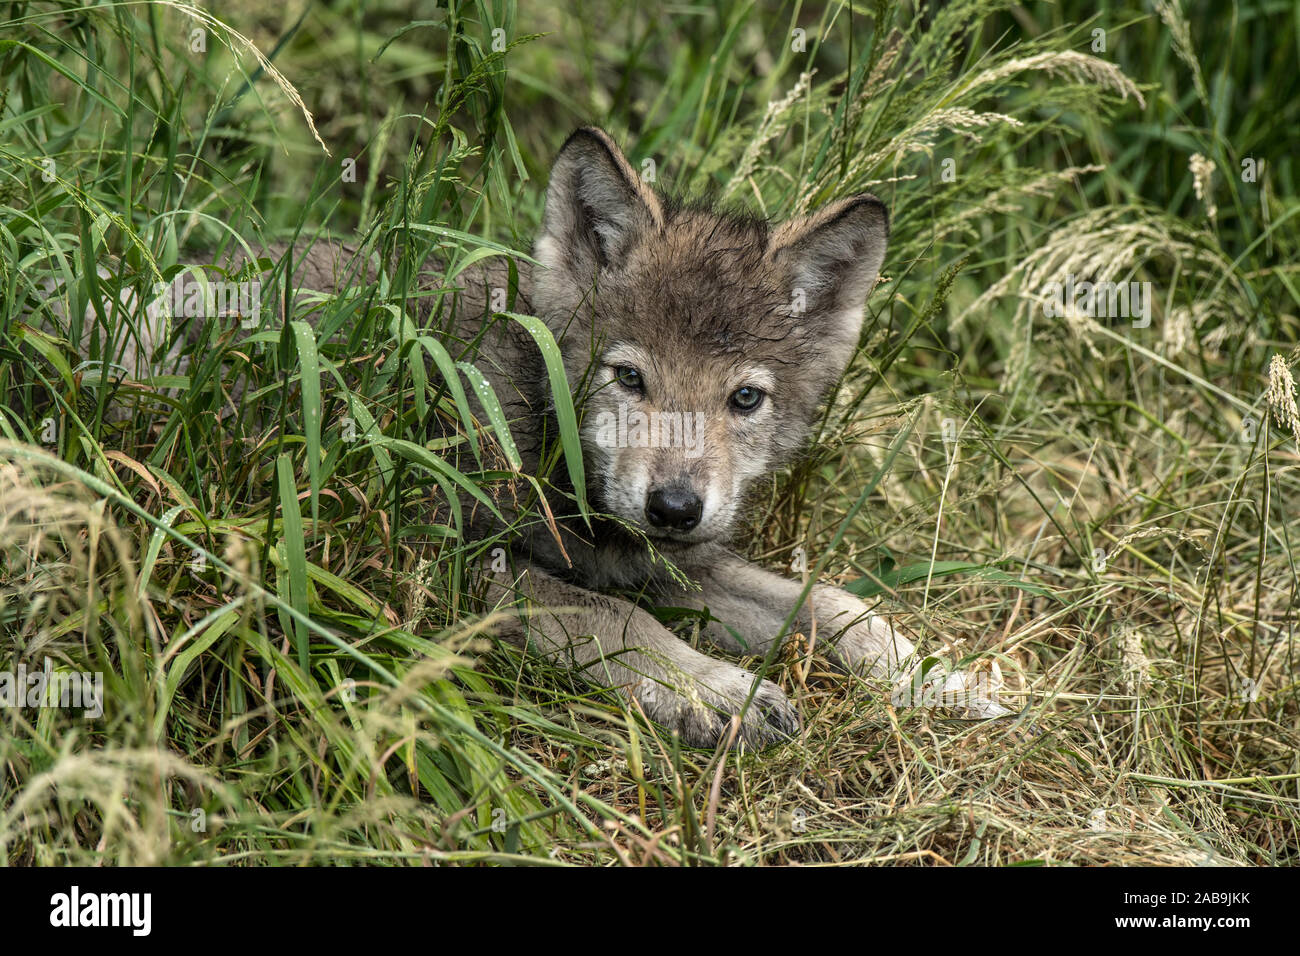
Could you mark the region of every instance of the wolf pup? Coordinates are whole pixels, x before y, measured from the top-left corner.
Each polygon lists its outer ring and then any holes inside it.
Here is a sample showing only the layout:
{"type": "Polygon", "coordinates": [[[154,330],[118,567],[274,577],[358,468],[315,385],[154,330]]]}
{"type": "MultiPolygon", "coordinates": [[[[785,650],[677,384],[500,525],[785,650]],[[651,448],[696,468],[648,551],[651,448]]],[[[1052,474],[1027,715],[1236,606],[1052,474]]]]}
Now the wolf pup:
{"type": "MultiPolygon", "coordinates": [[[[505,635],[635,698],[650,718],[678,732],[689,745],[713,746],[725,738],[756,682],[751,672],[696,651],[637,604],[606,591],[632,590],[657,603],[708,611],[704,636],[727,651],[762,655],[786,636],[781,629],[804,589],[801,583],[760,568],[727,550],[749,483],[788,462],[807,440],[819,403],[845,370],[857,347],[865,306],[884,259],[889,228],[886,208],[872,195],[852,196],[771,230],[765,222],[665,200],[640,179],[607,133],[586,127],[570,136],[553,165],[527,298],[533,314],[545,321],[558,340],[571,383],[586,382],[578,400],[588,497],[593,510],[610,517],[560,523],[559,541],[545,528],[511,542],[512,570],[489,575],[495,603],[521,596],[524,612],[505,635]],[[683,587],[639,536],[688,576],[696,587],[683,587]]],[[[899,680],[915,665],[913,645],[856,597],[835,587],[815,585],[793,621],[805,633],[815,622],[836,662],[850,670],[899,680]]],[[[758,747],[798,732],[798,714],[778,685],[762,680],[741,720],[738,738],[758,747]]],[[[535,413],[549,401],[535,361],[514,357],[533,372],[512,383],[493,383],[535,413]]],[[[1008,713],[990,699],[965,698],[976,717],[1008,713]]]]}

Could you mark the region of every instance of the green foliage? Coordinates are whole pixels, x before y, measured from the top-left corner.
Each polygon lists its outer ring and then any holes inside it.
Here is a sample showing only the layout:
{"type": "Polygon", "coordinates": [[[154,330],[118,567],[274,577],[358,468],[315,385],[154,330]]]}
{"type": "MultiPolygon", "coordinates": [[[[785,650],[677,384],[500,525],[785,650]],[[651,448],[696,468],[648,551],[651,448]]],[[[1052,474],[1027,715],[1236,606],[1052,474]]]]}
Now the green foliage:
{"type": "MultiPolygon", "coordinates": [[[[1295,460],[1300,431],[1287,406],[1297,338],[1297,21],[1290,7],[1264,0],[1085,4],[728,2],[707,6],[469,2],[220,6],[219,15],[177,2],[99,4],[10,2],[0,16],[0,666],[103,673],[105,714],[95,721],[55,708],[0,709],[0,849],[14,863],[742,863],[857,859],[887,862],[1293,862],[1296,856],[1295,460]],[[802,741],[760,756],[685,752],[619,700],[485,639],[492,623],[474,613],[472,564],[493,542],[465,541],[454,489],[490,504],[490,485],[514,478],[519,459],[500,413],[473,421],[465,391],[484,387],[455,342],[417,322],[418,272],[434,256],[448,288],[476,262],[526,259],[551,157],[571,128],[601,123],[662,186],[783,217],[867,189],[892,209],[891,246],[857,359],[829,407],[812,454],[766,489],[746,540],[752,556],[788,566],[791,548],[876,595],[928,645],[999,666],[1034,729],[969,726],[890,706],[888,688],[827,676],[792,652],[770,674],[796,695],[807,726],[802,741]],[[129,298],[145,300],[189,261],[291,239],[344,239],[389,267],[333,296],[293,301],[278,269],[275,329],[213,324],[157,342],[129,298]],[[1151,283],[1152,323],[1043,313],[1043,284],[1061,275],[1151,283]],[[131,342],[184,343],[185,371],[149,382],[123,364],[131,342]],[[457,425],[480,470],[459,472],[424,427],[431,414],[457,425]],[[1088,816],[1101,806],[1115,831],[1098,835],[1088,816]],[[1051,800],[1023,801],[1010,791],[1042,785],[1051,800]],[[247,381],[236,395],[223,366],[247,381]]],[[[568,389],[553,362],[551,380],[566,448],[577,447],[568,389]]],[[[526,478],[537,522],[564,496],[544,473],[526,478]]],[[[580,457],[567,455],[568,480],[583,488],[580,457]]]]}

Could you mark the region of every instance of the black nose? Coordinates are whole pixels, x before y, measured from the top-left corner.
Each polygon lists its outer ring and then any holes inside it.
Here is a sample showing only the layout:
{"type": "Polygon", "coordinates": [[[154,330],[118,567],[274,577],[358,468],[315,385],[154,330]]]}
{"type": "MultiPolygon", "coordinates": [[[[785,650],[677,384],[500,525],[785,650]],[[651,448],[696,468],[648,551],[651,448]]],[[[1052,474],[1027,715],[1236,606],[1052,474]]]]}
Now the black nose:
{"type": "Polygon", "coordinates": [[[652,491],[648,498],[645,513],[648,521],[655,527],[662,528],[666,527],[679,531],[689,531],[699,523],[702,512],[703,502],[696,494],[688,489],[676,487],[652,491]]]}

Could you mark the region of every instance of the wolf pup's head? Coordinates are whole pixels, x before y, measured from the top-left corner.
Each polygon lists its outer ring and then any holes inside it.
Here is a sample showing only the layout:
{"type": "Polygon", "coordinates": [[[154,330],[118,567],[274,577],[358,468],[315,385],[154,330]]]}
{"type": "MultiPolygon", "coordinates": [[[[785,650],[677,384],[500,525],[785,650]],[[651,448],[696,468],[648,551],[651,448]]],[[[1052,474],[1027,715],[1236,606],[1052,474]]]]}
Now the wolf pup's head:
{"type": "Polygon", "coordinates": [[[871,195],[852,196],[773,229],[760,220],[667,201],[642,181],[607,134],[586,127],[572,134],[554,162],[536,254],[533,306],[557,335],[571,381],[589,382],[581,407],[584,456],[592,505],[635,524],[652,536],[690,543],[725,538],[733,523],[747,483],[788,459],[805,441],[819,401],[849,363],[858,342],[866,298],[876,281],[886,248],[889,221],[883,204],[871,195]]]}

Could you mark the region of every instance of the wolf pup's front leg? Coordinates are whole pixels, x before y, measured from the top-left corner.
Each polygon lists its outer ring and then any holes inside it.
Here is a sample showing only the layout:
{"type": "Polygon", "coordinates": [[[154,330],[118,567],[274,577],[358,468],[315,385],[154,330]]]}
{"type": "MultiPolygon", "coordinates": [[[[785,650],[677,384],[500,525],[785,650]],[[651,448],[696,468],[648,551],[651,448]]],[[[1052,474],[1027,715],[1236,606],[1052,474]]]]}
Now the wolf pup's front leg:
{"type": "MultiPolygon", "coordinates": [[[[635,698],[651,719],[679,733],[689,746],[712,747],[728,736],[733,715],[741,711],[756,677],[738,666],[702,655],[672,634],[649,613],[624,600],[571,585],[542,570],[530,567],[517,574],[503,572],[489,575],[488,602],[499,607],[522,599],[526,611],[507,620],[500,635],[576,672],[595,685],[615,687],[635,698]]],[[[780,688],[763,679],[742,721],[739,739],[759,748],[794,735],[799,729],[799,716],[780,688]]]]}
{"type": "MultiPolygon", "coordinates": [[[[872,613],[861,599],[841,589],[816,583],[792,620],[794,628],[808,632],[816,621],[817,632],[824,637],[831,659],[851,672],[885,678],[899,691],[909,692],[912,703],[928,699],[949,703],[973,717],[990,718],[1010,713],[987,693],[971,686],[970,674],[942,670],[918,678],[919,659],[913,644],[900,634],[884,616],[872,613]]],[[[697,550],[698,564],[690,570],[702,590],[673,596],[687,606],[708,610],[712,620],[705,628],[706,638],[736,653],[766,653],[773,641],[784,640],[783,626],[804,591],[801,582],[767,571],[720,547],[710,546],[697,550]]]]}

